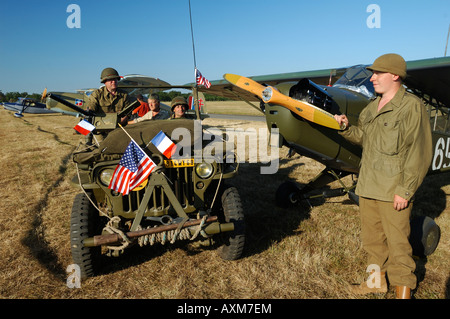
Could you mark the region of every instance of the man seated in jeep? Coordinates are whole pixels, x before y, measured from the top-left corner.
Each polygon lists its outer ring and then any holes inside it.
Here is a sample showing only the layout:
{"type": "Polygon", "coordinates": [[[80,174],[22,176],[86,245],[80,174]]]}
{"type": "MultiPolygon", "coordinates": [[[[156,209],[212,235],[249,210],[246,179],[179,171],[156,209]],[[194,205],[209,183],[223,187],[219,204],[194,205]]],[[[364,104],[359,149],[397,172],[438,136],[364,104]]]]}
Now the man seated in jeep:
{"type": "Polygon", "coordinates": [[[171,110],[172,112],[171,119],[189,118],[186,114],[186,110],[187,110],[189,106],[185,98],[181,96],[180,96],[173,98],[171,102],[171,110]]]}
{"type": "Polygon", "coordinates": [[[170,115],[168,111],[160,108],[160,100],[158,95],[156,94],[151,94],[148,99],[148,102],[150,110],[144,115],[140,117],[134,119],[130,121],[128,121],[128,124],[133,124],[146,120],[154,120],[167,119],[171,116],[170,115]]]}

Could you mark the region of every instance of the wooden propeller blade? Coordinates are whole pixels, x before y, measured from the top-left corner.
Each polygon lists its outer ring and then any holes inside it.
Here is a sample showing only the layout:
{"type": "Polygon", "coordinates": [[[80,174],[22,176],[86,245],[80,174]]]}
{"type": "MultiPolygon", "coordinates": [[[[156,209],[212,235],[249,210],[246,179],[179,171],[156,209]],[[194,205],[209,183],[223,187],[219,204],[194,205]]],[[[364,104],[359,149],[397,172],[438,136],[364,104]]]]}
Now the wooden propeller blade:
{"type": "Polygon", "coordinates": [[[41,102],[43,102],[46,97],[47,93],[47,88],[45,88],[41,96],[41,102]]]}
{"type": "Polygon", "coordinates": [[[233,74],[225,74],[224,77],[227,81],[241,88],[258,96],[266,103],[276,104],[285,107],[295,113],[307,120],[320,125],[338,130],[342,129],[334,118],[334,116],[326,111],[311,104],[294,99],[281,93],[276,89],[270,86],[266,87],[251,79],[241,76],[233,74]]]}

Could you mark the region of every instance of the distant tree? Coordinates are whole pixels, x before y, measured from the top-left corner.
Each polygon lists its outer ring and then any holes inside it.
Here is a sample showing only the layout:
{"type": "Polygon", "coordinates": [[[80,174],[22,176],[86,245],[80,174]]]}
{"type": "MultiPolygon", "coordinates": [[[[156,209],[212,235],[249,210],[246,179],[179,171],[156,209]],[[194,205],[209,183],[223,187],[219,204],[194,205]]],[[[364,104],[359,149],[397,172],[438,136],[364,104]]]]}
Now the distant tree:
{"type": "Polygon", "coordinates": [[[7,92],[6,94],[6,98],[7,102],[15,102],[17,101],[20,96],[21,98],[21,93],[17,92],[7,92]]]}
{"type": "Polygon", "coordinates": [[[16,101],[20,98],[29,98],[34,99],[38,101],[40,101],[41,97],[41,94],[36,93],[30,94],[27,93],[29,92],[21,92],[23,93],[17,92],[10,92],[4,93],[0,91],[0,102],[18,102],[16,101]]]}
{"type": "Polygon", "coordinates": [[[187,99],[189,95],[188,93],[184,94],[179,91],[166,91],[164,92],[158,92],[159,97],[161,101],[168,102],[166,101],[171,101],[174,97],[181,96],[185,97],[187,99]]]}
{"type": "Polygon", "coordinates": [[[42,94],[34,93],[28,96],[28,97],[35,100],[39,102],[41,100],[42,94]]]}

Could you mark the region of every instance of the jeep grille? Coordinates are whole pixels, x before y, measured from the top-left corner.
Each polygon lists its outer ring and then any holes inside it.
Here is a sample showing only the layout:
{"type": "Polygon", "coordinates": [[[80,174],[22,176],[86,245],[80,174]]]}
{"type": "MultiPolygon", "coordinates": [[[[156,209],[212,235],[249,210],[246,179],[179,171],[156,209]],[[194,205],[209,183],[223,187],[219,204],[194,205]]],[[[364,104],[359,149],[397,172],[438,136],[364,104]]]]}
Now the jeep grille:
{"type": "MultiPolygon", "coordinates": [[[[174,168],[166,169],[164,173],[167,177],[169,181],[169,185],[183,208],[186,208],[194,204],[193,178],[192,177],[194,173],[193,167],[182,167],[180,168],[174,168]]],[[[148,210],[152,216],[158,216],[163,213],[166,214],[170,207],[170,202],[167,196],[164,194],[162,186],[156,185],[150,198],[148,210]]],[[[143,199],[146,189],[145,187],[144,189],[137,191],[131,191],[129,195],[123,196],[123,212],[131,212],[137,210],[143,199]]]]}

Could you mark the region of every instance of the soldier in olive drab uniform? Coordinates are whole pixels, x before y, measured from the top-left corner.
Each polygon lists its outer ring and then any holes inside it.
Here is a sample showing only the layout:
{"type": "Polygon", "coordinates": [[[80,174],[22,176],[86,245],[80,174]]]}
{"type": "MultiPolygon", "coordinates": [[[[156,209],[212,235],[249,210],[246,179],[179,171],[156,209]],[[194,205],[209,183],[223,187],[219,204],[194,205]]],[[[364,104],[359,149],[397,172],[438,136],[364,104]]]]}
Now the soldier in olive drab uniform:
{"type": "Polygon", "coordinates": [[[121,111],[128,106],[134,101],[128,97],[127,93],[117,88],[118,81],[120,77],[118,73],[115,69],[111,68],[105,68],[101,74],[101,82],[104,86],[94,91],[91,95],[87,104],[87,109],[93,110],[96,114],[113,113],[117,113],[121,111]]]}
{"type": "Polygon", "coordinates": [[[346,125],[347,129],[339,133],[350,141],[361,146],[363,151],[356,192],[359,196],[359,202],[361,217],[361,235],[363,247],[368,254],[368,265],[379,265],[379,273],[380,283],[379,287],[365,282],[353,288],[354,292],[359,294],[387,292],[386,272],[391,285],[396,286],[396,298],[410,299],[410,290],[416,288],[415,263],[412,257],[412,249],[408,239],[410,234],[410,218],[413,196],[425,177],[431,163],[432,153],[432,139],[429,118],[421,100],[405,90],[401,82],[406,76],[406,63],[402,57],[396,54],[385,54],[376,59],[368,69],[374,72],[371,79],[378,97],[370,102],[359,115],[358,124],[350,127],[346,115],[334,115],[337,121],[346,125]]]}
{"type": "MultiPolygon", "coordinates": [[[[120,79],[119,73],[113,68],[106,68],[102,71],[100,79],[104,86],[94,91],[90,96],[86,106],[86,110],[92,110],[96,115],[100,115],[107,113],[118,113],[130,105],[133,101],[125,91],[120,90],[117,86],[120,79]]],[[[121,123],[124,127],[127,124],[127,116],[121,118],[121,123]]],[[[89,145],[92,140],[92,134],[89,134],[86,141],[89,145]]]]}
{"type": "Polygon", "coordinates": [[[173,98],[171,102],[171,110],[172,112],[171,119],[188,118],[186,114],[186,110],[187,110],[189,106],[185,98],[181,96],[180,96],[173,98]]]}

